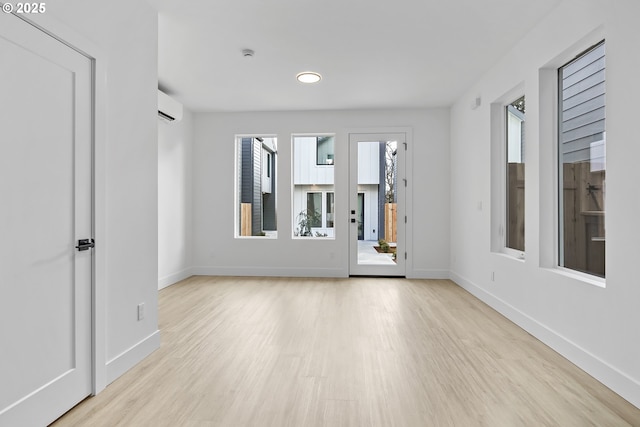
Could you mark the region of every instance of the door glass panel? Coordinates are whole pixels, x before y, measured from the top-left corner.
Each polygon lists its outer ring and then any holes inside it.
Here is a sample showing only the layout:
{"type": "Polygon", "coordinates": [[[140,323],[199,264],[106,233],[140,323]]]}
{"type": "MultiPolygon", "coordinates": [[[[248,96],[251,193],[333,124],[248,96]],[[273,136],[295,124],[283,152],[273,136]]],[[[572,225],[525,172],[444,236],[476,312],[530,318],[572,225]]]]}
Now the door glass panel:
{"type": "Polygon", "coordinates": [[[357,182],[357,193],[358,254],[357,259],[359,265],[396,265],[395,253],[397,246],[397,141],[358,141],[357,182]]]}

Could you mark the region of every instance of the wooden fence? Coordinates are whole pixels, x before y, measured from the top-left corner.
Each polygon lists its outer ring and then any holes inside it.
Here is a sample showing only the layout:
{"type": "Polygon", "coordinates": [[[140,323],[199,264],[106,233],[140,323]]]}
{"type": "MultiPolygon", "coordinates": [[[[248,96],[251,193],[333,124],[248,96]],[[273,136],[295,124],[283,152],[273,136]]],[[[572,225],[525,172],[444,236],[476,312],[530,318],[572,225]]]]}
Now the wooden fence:
{"type": "Polygon", "coordinates": [[[524,163],[508,163],[508,192],[507,247],[521,251],[525,250],[524,234],[525,220],[525,198],[524,163]]]}
{"type": "Polygon", "coordinates": [[[252,203],[241,203],[241,207],[240,230],[240,236],[252,236],[252,203]]]}
{"type": "Polygon", "coordinates": [[[397,203],[386,203],[384,211],[385,211],[385,240],[388,242],[397,242],[397,203]]]}
{"type": "Polygon", "coordinates": [[[604,184],[605,171],[590,171],[591,165],[588,161],[583,163],[564,164],[563,170],[564,198],[563,208],[564,224],[564,267],[599,275],[604,277],[605,271],[604,184]]]}

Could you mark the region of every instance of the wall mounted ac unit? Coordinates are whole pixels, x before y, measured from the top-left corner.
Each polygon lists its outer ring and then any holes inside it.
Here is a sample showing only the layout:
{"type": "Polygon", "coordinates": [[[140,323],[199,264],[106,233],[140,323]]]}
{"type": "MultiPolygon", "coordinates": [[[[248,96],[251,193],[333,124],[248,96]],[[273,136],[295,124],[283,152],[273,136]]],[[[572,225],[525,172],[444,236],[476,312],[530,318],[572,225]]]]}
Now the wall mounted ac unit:
{"type": "Polygon", "coordinates": [[[168,123],[181,120],[183,116],[183,105],[170,97],[162,91],[158,90],[158,117],[164,122],[168,123]]]}

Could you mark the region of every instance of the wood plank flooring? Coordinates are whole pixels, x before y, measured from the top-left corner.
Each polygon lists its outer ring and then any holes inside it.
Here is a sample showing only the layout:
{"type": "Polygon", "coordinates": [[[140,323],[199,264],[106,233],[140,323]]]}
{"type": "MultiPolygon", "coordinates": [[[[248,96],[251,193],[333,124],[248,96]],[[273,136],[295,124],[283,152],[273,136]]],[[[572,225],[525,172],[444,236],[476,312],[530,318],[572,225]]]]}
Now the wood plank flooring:
{"type": "Polygon", "coordinates": [[[406,426],[640,426],[640,411],[572,364],[450,281],[377,278],[321,279],[277,278],[228,278],[196,276],[160,291],[159,310],[162,347],[95,397],[86,400],[56,422],[54,426],[406,426]]]}

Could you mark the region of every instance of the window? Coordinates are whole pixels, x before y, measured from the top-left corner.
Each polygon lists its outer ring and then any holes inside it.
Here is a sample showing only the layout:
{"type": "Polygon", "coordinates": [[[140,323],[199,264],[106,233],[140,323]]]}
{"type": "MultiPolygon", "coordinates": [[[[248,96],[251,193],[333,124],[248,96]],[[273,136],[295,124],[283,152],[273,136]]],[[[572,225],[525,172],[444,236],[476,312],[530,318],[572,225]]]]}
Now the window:
{"type": "Polygon", "coordinates": [[[559,229],[559,266],[605,278],[605,200],[606,144],[605,121],[605,43],[601,42],[559,69],[558,78],[559,97],[558,162],[559,229]]]}
{"type": "Polygon", "coordinates": [[[293,147],[293,228],[292,233],[294,237],[334,237],[334,135],[294,135],[292,139],[293,147]]]}
{"type": "Polygon", "coordinates": [[[326,194],[326,227],[329,228],[334,228],[334,194],[333,192],[329,192],[327,193],[326,194]]]}
{"type": "Polygon", "coordinates": [[[277,138],[272,136],[257,137],[251,136],[237,136],[236,141],[236,167],[237,175],[236,179],[237,191],[236,216],[236,237],[277,237],[276,204],[276,187],[275,182],[276,176],[277,138]]]}
{"type": "MultiPolygon", "coordinates": [[[[491,252],[503,254],[523,260],[525,255],[525,159],[526,155],[525,126],[526,121],[525,110],[524,81],[509,90],[490,104],[491,132],[491,252]]],[[[482,210],[482,201],[478,200],[478,209],[482,210]]]]}
{"type": "Polygon", "coordinates": [[[506,168],[506,239],[505,246],[510,249],[524,252],[525,224],[525,163],[524,159],[525,151],[525,100],[523,96],[505,107],[506,111],[506,157],[507,161],[506,168]]]}
{"type": "Polygon", "coordinates": [[[269,152],[267,152],[266,155],[266,166],[267,170],[266,173],[266,177],[269,178],[271,177],[272,154],[269,152]]]}
{"type": "Polygon", "coordinates": [[[316,138],[316,165],[334,165],[334,136],[323,136],[316,138]]]}
{"type": "Polygon", "coordinates": [[[306,214],[308,219],[308,223],[309,227],[317,228],[322,226],[322,193],[315,192],[313,193],[307,193],[307,201],[306,214]]]}

